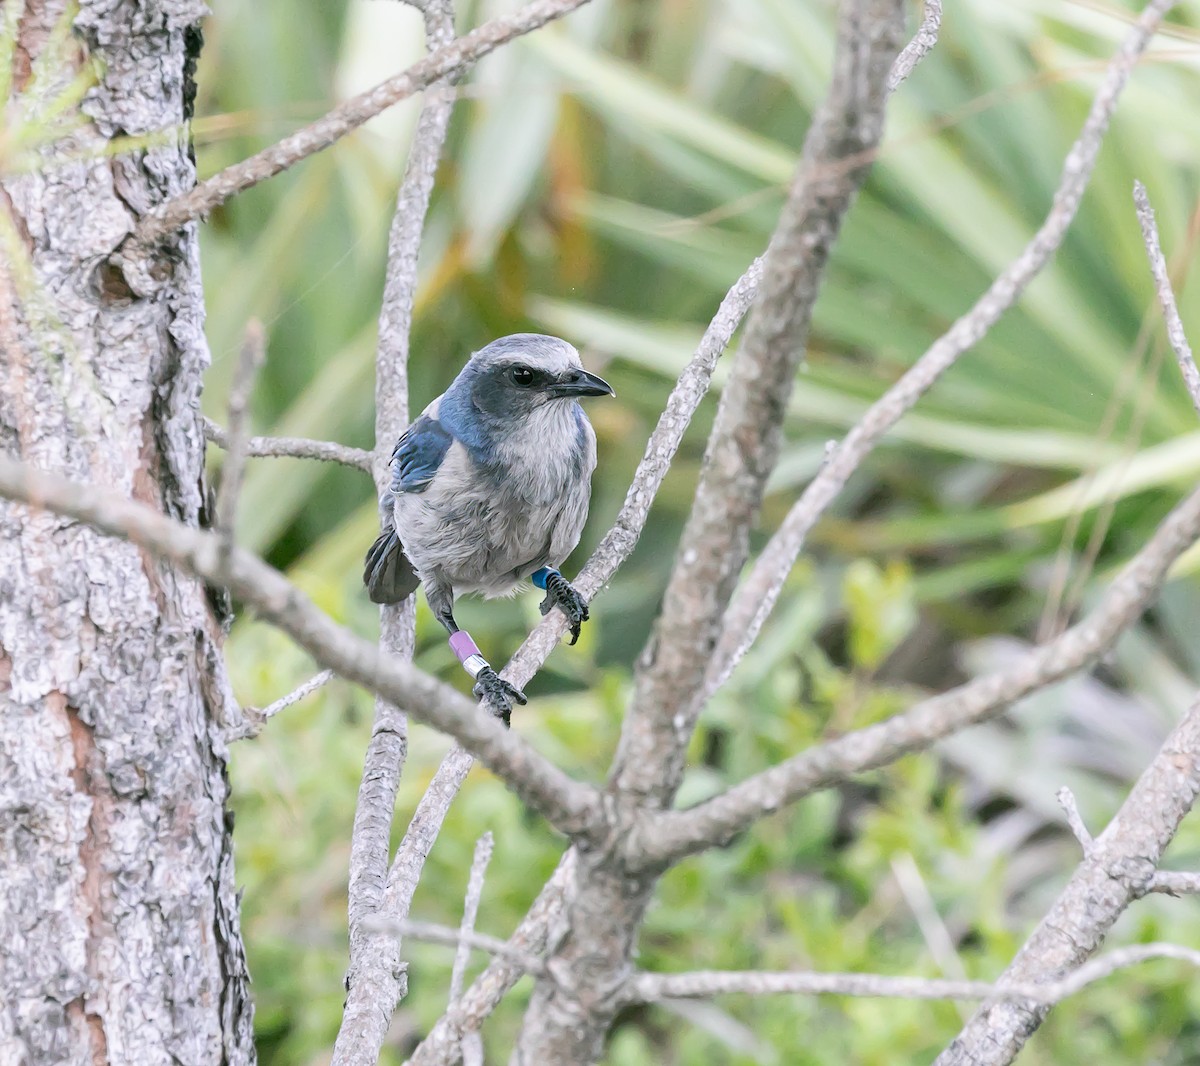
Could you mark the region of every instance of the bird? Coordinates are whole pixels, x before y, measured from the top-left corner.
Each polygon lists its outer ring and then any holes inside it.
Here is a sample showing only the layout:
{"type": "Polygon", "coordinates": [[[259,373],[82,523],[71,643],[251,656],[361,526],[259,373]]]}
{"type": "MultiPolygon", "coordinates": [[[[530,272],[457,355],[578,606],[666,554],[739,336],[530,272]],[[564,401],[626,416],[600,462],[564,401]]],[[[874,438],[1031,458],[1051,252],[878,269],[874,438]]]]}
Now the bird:
{"type": "Polygon", "coordinates": [[[391,455],[391,483],[380,499],[381,533],[366,554],[363,577],[371,601],[381,604],[401,603],[422,584],[428,604],[449,635],[450,647],[474,683],[472,691],[509,724],[513,703],[527,704],[525,693],[498,675],[455,619],[453,609],[457,595],[473,593],[489,598],[514,594],[528,578],[547,595],[539,607],[544,615],[557,606],[567,618],[573,645],[589,617],[588,602],[558,570],[579,541],[589,510],[591,476],[597,464],[596,435],[578,400],[615,394],[608,382],[584,369],[577,349],[562,338],[522,332],[499,338],[473,354],[448,388],[400,436],[391,455]]]}

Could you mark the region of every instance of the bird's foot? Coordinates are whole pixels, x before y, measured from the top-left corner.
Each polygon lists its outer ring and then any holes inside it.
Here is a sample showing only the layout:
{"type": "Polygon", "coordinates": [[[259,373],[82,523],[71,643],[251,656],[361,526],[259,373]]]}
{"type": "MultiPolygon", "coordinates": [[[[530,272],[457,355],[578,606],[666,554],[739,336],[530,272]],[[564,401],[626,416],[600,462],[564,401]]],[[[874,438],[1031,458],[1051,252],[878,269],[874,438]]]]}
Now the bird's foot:
{"type": "Polygon", "coordinates": [[[547,614],[551,608],[558,607],[567,618],[571,637],[570,644],[574,645],[578,640],[582,623],[589,619],[588,601],[559,573],[552,571],[547,575],[545,584],[546,596],[540,605],[540,610],[543,615],[547,614]]]}
{"type": "Polygon", "coordinates": [[[463,630],[457,630],[449,637],[449,644],[465,670],[474,679],[473,694],[486,704],[495,716],[500,718],[506,726],[509,726],[513,702],[524,706],[528,699],[521,690],[499,676],[483,656],[468,633],[463,630]]]}
{"type": "Polygon", "coordinates": [[[473,691],[474,695],[487,705],[494,715],[500,718],[507,728],[510,724],[513,702],[524,706],[527,702],[527,698],[521,690],[498,675],[490,665],[482,668],[476,676],[473,691]]]}

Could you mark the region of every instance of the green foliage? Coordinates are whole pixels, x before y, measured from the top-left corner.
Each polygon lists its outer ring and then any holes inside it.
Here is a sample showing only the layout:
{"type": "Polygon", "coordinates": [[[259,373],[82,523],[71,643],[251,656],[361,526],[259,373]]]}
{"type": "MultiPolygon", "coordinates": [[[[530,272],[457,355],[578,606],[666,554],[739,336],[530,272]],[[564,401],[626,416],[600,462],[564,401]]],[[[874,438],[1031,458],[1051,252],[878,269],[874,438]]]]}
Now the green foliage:
{"type": "Polygon", "coordinates": [[[844,577],[847,623],[849,631],[848,648],[852,662],[868,669],[876,669],[908,634],[916,618],[911,576],[906,567],[893,562],[882,570],[868,559],[856,559],[848,566],[844,577]]]}
{"type": "MultiPolygon", "coordinates": [[[[1194,6],[1181,6],[1179,23],[1135,73],[1074,228],[1055,264],[878,449],[813,536],[761,640],[703,718],[679,802],[693,802],[818,740],[894,714],[919,694],[1004,663],[1012,644],[978,638],[1034,634],[1059,558],[1067,564],[1062,617],[1086,603],[1200,472],[1194,416],[1164,349],[1129,193],[1135,175],[1147,184],[1175,267],[1183,311],[1198,304],[1192,257],[1200,127],[1194,6]]],[[[457,110],[423,249],[411,382],[417,408],[446,386],[468,352],[502,332],[562,331],[615,386],[619,399],[592,407],[602,459],[579,564],[613,517],[669,388],[724,291],[766,242],[830,65],[831,5],[803,0],[648,5],[596,0],[597,4],[484,62],[457,110]]],[[[1122,644],[1100,678],[1070,683],[1029,702],[1009,717],[780,813],[724,850],[693,859],[666,875],[642,937],[639,963],[651,969],[788,967],[952,976],[916,911],[928,902],[969,977],[997,976],[1078,858],[1052,797],[1070,783],[1094,828],[1111,814],[1179,711],[1200,668],[1200,597],[1194,577],[1180,576],[1152,619],[1122,644]]],[[[786,444],[761,524],[772,529],[837,437],[973,302],[1039,224],[1105,59],[1124,30],[1124,12],[1087,4],[964,2],[948,10],[939,47],[891,102],[887,142],[838,246],[786,424],[786,444]]],[[[372,445],[372,358],[388,228],[412,107],[217,210],[202,234],[213,362],[204,404],[219,419],[245,319],[267,322],[270,356],[255,399],[255,429],[372,445]]],[[[341,1012],[348,838],[371,706],[361,693],[333,684],[233,752],[238,860],[264,1064],[324,1062],[341,1012]]],[[[223,3],[208,24],[195,129],[201,173],[209,174],[317,115],[369,69],[380,79],[418,54],[418,18],[400,5],[260,3],[223,3]]],[[[954,1004],[788,997],[637,1010],[620,1018],[607,1055],[613,1065],[928,1061],[956,1032],[962,1016],[954,1004]]],[[[654,618],[691,497],[715,400],[707,399],[690,431],[637,551],[600,598],[580,646],[555,652],[514,725],[572,773],[600,782],[614,751],[633,663],[654,618]]],[[[377,522],[370,484],[358,473],[290,460],[251,464],[238,535],[297,579],[328,611],[366,635],[377,623],[359,588],[359,563],[377,522]]],[[[457,924],[473,840],[490,828],[498,841],[479,922],[487,933],[510,932],[556,861],[562,845],[486,772],[476,769],[451,813],[416,898],[416,916],[457,924]]],[[[1055,1010],[1022,1061],[1187,1062],[1198,1041],[1196,986],[1166,962],[1114,978],[1055,1010]]],[[[294,687],[314,667],[262,624],[241,619],[229,644],[239,698],[262,705],[294,687]]],[[[451,959],[447,949],[412,946],[411,991],[393,1026],[393,1061],[443,1010],[451,959]]],[[[461,620],[500,661],[537,618],[534,596],[463,606],[461,620]]],[[[1186,903],[1141,901],[1110,939],[1196,941],[1200,928],[1186,903]]],[[[417,726],[398,802],[398,836],[447,744],[417,726]]],[[[462,678],[422,603],[418,662],[459,685],[462,678]]],[[[503,1061],[528,990],[524,984],[488,1026],[489,1060],[503,1061]]],[[[1173,850],[1181,866],[1200,860],[1200,831],[1188,826],[1173,850]]],[[[492,8],[481,3],[459,13],[465,26],[492,8]]]]}

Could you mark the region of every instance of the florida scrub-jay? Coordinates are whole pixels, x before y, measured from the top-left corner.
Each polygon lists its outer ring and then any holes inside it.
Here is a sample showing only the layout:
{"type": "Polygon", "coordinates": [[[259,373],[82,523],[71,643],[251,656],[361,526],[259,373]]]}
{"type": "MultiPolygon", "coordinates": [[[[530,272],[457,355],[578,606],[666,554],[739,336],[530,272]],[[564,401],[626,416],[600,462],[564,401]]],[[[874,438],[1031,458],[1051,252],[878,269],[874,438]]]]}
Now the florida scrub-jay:
{"type": "Polygon", "coordinates": [[[384,529],[365,557],[364,581],[374,603],[396,603],[408,597],[422,582],[430,608],[449,632],[451,649],[474,680],[474,693],[492,704],[507,722],[513,701],[527,703],[523,692],[499,677],[452,615],[456,595],[473,592],[489,597],[509,595],[527,578],[546,592],[542,613],[557,605],[567,618],[574,643],[588,614],[587,602],[556,569],[577,545],[588,513],[591,476],[596,464],[596,436],[577,399],[614,394],[607,382],[583,369],[576,348],[559,338],[535,334],[518,334],[498,339],[474,354],[443,395],[434,400],[398,440],[392,455],[392,485],[381,501],[384,529]]]}

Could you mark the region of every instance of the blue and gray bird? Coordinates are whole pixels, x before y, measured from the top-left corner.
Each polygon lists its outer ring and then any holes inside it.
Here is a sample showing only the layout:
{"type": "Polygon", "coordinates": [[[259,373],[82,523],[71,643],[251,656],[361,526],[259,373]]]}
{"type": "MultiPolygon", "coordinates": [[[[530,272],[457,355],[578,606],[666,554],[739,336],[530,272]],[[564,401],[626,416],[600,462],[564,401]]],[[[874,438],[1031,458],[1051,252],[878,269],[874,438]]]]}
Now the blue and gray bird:
{"type": "Polygon", "coordinates": [[[476,592],[490,598],[514,593],[526,578],[545,591],[542,614],[557,606],[567,618],[574,644],[588,615],[588,603],[557,570],[578,542],[588,513],[591,476],[596,464],[596,437],[577,399],[614,394],[607,382],[583,369],[577,349],[562,339],[538,334],[518,334],[498,339],[474,354],[444,394],[433,401],[398,440],[392,455],[392,486],[382,499],[383,531],[365,557],[364,581],[374,603],[397,603],[423,585],[430,608],[449,632],[451,648],[474,681],[475,695],[488,701],[507,722],[514,701],[523,705],[527,699],[519,689],[499,677],[452,615],[456,595],[476,592]]]}

